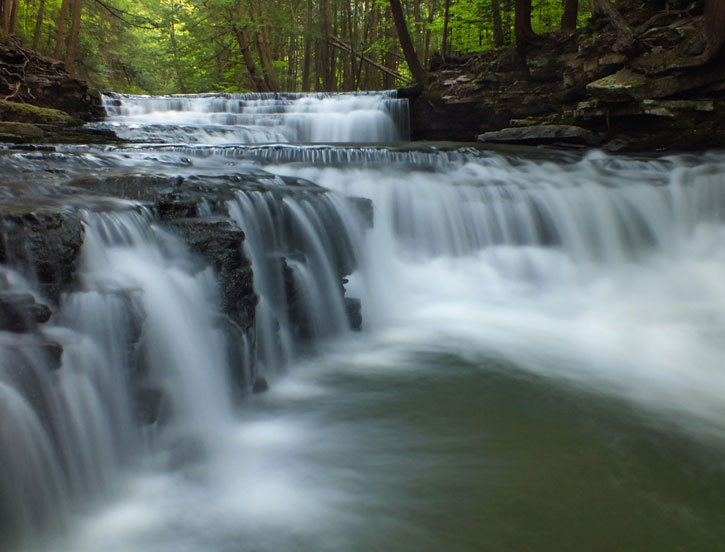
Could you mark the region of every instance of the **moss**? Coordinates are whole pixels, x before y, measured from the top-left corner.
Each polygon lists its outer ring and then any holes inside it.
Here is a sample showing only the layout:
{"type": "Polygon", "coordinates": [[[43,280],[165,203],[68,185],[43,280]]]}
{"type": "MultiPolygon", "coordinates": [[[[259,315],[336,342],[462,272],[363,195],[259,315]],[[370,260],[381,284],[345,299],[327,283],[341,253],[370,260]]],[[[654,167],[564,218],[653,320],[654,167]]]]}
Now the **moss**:
{"type": "Polygon", "coordinates": [[[32,105],[0,100],[0,120],[17,122],[68,126],[79,125],[80,122],[65,112],[55,109],[38,107],[32,105]]]}

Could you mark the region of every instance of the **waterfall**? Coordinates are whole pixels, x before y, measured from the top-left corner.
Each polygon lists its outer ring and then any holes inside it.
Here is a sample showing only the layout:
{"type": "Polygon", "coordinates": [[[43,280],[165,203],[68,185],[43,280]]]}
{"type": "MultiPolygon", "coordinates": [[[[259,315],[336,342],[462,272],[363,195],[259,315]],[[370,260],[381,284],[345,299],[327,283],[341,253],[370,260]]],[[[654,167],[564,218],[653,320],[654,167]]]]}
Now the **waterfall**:
{"type": "MultiPolygon", "coordinates": [[[[692,511],[697,531],[683,530],[681,543],[704,535],[718,543],[720,527],[706,516],[725,502],[685,499],[668,485],[714,487],[725,478],[715,464],[669,464],[669,455],[647,448],[647,462],[620,443],[684,442],[717,458],[725,443],[722,354],[725,349],[725,158],[720,152],[635,158],[533,149],[487,151],[471,145],[407,143],[407,103],[391,93],[353,94],[205,94],[158,97],[106,94],[107,125],[129,143],[104,146],[4,146],[0,151],[0,230],[0,546],[13,552],[114,551],[338,550],[477,549],[489,542],[484,525],[499,528],[497,548],[515,550],[529,546],[510,534],[510,519],[494,522],[512,508],[509,491],[527,514],[552,508],[539,502],[554,491],[521,482],[514,467],[533,457],[525,472],[534,474],[552,458],[569,460],[545,476],[563,486],[592,469],[592,502],[606,502],[611,494],[638,507],[610,509],[646,518],[632,530],[650,536],[646,520],[668,527],[672,511],[692,511]],[[636,487],[651,474],[668,473],[655,489],[636,487]],[[452,505],[454,522],[441,512],[439,500],[452,505]],[[462,498],[477,484],[471,504],[462,498]]],[[[582,512],[581,504],[571,499],[566,515],[582,512]]]]}
{"type": "Polygon", "coordinates": [[[148,142],[170,142],[216,144],[235,143],[257,143],[376,142],[394,142],[408,136],[407,100],[396,100],[394,92],[382,93],[321,94],[311,95],[286,93],[262,94],[182,95],[157,97],[120,95],[116,94],[104,96],[104,103],[111,127],[122,138],[148,142]]]}

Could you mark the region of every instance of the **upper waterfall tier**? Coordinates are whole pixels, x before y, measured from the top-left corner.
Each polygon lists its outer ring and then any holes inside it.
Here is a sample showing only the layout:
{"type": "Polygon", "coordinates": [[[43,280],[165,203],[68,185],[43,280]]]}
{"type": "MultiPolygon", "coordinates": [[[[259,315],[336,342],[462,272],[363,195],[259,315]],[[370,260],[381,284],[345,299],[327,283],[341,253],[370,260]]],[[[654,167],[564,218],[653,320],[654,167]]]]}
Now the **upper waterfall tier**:
{"type": "Polygon", "coordinates": [[[107,123],[121,138],[141,142],[218,144],[396,142],[408,138],[408,105],[406,99],[397,99],[394,92],[376,93],[326,94],[269,93],[265,94],[207,94],[162,96],[158,97],[109,94],[103,97],[107,115],[107,123]]]}

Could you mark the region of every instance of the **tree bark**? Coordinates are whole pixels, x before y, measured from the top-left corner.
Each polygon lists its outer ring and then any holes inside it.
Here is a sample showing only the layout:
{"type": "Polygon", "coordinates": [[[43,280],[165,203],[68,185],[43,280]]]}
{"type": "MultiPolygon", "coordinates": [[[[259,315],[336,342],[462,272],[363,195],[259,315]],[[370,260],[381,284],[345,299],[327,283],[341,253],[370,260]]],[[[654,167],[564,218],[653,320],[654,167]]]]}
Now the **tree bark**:
{"type": "Polygon", "coordinates": [[[443,58],[446,59],[448,56],[448,39],[450,11],[450,4],[451,0],[444,0],[444,21],[441,52],[443,58]]]}
{"type": "Polygon", "coordinates": [[[516,43],[516,47],[517,53],[521,56],[526,54],[533,40],[536,36],[531,25],[531,11],[532,9],[531,0],[515,0],[514,7],[514,32],[516,43]]]}
{"type": "Polygon", "coordinates": [[[499,3],[499,0],[491,0],[491,5],[493,24],[493,29],[494,43],[497,48],[503,47],[504,43],[504,39],[502,22],[499,3]]]}
{"type": "Polygon", "coordinates": [[[45,4],[46,0],[40,0],[33,36],[32,47],[33,50],[37,50],[41,34],[44,17],[45,4]]]}
{"type": "Polygon", "coordinates": [[[266,18],[263,9],[257,16],[257,21],[253,21],[255,17],[253,10],[250,14],[253,22],[257,23],[258,29],[255,33],[255,38],[263,73],[264,80],[270,92],[274,92],[279,91],[280,87],[274,73],[274,68],[271,55],[269,48],[269,40],[265,39],[265,32],[266,18]]]}
{"type": "Polygon", "coordinates": [[[322,72],[322,76],[324,91],[329,92],[334,91],[334,84],[330,69],[330,52],[327,39],[330,33],[329,10],[329,4],[328,0],[320,0],[319,4],[320,16],[320,32],[322,39],[320,45],[320,69],[322,72]]]}
{"type": "Polygon", "coordinates": [[[414,79],[425,88],[427,85],[427,76],[416,53],[408,31],[401,5],[400,0],[389,0],[397,34],[409,68],[414,79]]]}
{"type": "Polygon", "coordinates": [[[17,18],[17,14],[19,7],[19,0],[11,0],[12,4],[11,5],[8,24],[7,27],[8,34],[13,34],[15,33],[17,18]]]}
{"type": "Polygon", "coordinates": [[[310,70],[312,54],[312,11],[313,7],[312,0],[307,0],[306,5],[306,17],[305,30],[304,53],[302,83],[302,91],[307,92],[311,91],[310,84],[310,70]]]}
{"type": "Polygon", "coordinates": [[[66,70],[73,75],[73,67],[75,60],[76,54],[81,21],[82,5],[82,0],[74,0],[73,4],[71,30],[69,37],[65,59],[66,70]]]}
{"type": "Polygon", "coordinates": [[[71,0],[62,0],[57,29],[56,46],[55,44],[54,57],[57,59],[61,59],[63,54],[65,43],[65,35],[67,24],[67,20],[68,8],[71,0]]]}
{"type": "Polygon", "coordinates": [[[240,0],[237,6],[237,22],[233,26],[233,30],[237,39],[243,59],[249,75],[253,91],[258,92],[267,92],[268,90],[263,78],[258,72],[254,58],[249,45],[249,38],[246,32],[246,27],[244,7],[242,1],[240,0]]]}
{"type": "Polygon", "coordinates": [[[564,9],[561,22],[561,29],[567,31],[572,31],[576,30],[578,11],[578,0],[563,0],[564,4],[564,9]]]}

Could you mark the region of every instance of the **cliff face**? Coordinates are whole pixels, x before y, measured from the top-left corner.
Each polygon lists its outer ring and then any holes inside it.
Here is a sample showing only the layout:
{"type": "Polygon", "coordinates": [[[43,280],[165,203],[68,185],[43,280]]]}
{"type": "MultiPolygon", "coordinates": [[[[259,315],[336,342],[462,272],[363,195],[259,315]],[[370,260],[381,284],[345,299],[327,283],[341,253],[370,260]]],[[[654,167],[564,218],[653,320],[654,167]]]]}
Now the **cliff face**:
{"type": "Polygon", "coordinates": [[[483,53],[440,64],[428,95],[411,98],[411,130],[413,139],[450,140],[532,143],[560,143],[598,145],[614,150],[698,149],[725,146],[725,66],[721,58],[703,66],[684,67],[687,59],[701,53],[705,46],[696,19],[664,14],[651,24],[637,29],[638,43],[628,51],[616,51],[616,34],[606,28],[597,32],[559,33],[539,37],[539,44],[524,57],[517,56],[513,50],[483,53]]]}

